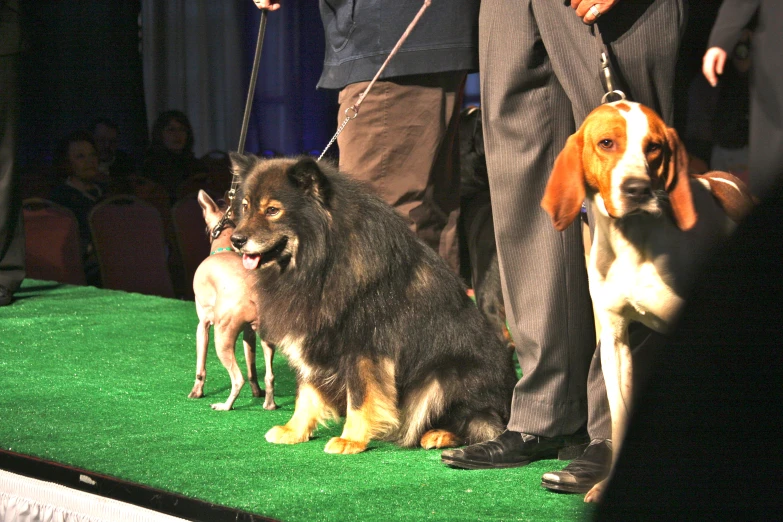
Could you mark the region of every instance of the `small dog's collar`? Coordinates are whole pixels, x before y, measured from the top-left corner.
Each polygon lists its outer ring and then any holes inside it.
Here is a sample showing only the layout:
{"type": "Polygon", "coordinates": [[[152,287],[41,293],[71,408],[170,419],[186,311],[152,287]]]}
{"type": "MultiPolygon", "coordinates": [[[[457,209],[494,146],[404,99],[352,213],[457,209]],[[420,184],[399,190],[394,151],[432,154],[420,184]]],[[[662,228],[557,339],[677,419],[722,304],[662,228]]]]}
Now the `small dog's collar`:
{"type": "Polygon", "coordinates": [[[223,251],[230,251],[234,252],[234,249],[231,247],[222,247],[215,250],[210,253],[210,256],[223,251]]]}

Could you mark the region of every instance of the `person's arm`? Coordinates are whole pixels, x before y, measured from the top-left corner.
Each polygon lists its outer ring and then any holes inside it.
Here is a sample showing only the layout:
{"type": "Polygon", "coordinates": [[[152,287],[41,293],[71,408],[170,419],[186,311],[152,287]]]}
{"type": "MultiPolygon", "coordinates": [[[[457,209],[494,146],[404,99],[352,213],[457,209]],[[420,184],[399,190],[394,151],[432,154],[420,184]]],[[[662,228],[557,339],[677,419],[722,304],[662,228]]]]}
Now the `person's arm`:
{"type": "Polygon", "coordinates": [[[713,87],[717,85],[718,76],[722,74],[728,56],[733,50],[741,36],[742,32],[758,9],[761,0],[725,0],[721,6],[711,32],[707,50],[703,58],[702,71],[705,77],[713,87]]]}
{"type": "Polygon", "coordinates": [[[602,15],[614,7],[620,0],[571,0],[571,7],[575,10],[577,15],[581,18],[585,24],[592,24],[602,15]]]}
{"type": "Polygon", "coordinates": [[[280,1],[270,0],[253,0],[254,4],[260,9],[266,9],[270,11],[276,10],[280,8],[280,1]]]}

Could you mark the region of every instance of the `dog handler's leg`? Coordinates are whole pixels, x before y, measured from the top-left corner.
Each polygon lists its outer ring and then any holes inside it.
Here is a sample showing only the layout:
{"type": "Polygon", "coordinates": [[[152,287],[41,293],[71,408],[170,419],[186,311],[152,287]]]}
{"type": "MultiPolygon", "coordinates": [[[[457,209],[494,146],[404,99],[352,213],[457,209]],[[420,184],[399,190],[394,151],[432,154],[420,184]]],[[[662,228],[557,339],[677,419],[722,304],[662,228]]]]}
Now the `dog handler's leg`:
{"type": "Polygon", "coordinates": [[[274,383],[273,360],[276,346],[261,339],[261,343],[263,351],[265,363],[265,376],[264,380],[265,384],[265,392],[264,409],[269,410],[274,410],[278,407],[274,400],[274,383]]]}
{"type": "Polygon", "coordinates": [[[319,391],[309,383],[299,383],[294,414],[290,420],[283,426],[275,426],[268,431],[265,437],[268,442],[280,444],[294,444],[308,441],[318,423],[330,418],[337,418],[337,413],[327,404],[319,391]]]}
{"type": "Polygon", "coordinates": [[[206,375],[205,365],[209,338],[209,330],[210,326],[208,322],[204,320],[199,322],[196,334],[196,354],[197,358],[196,365],[196,373],[194,386],[188,397],[191,398],[199,398],[203,397],[203,388],[206,375]]]}
{"type": "Polygon", "coordinates": [[[325,453],[354,454],[365,450],[369,441],[377,436],[386,434],[396,429],[399,423],[399,416],[396,404],[396,390],[394,386],[394,365],[389,360],[376,366],[366,358],[358,363],[358,380],[363,388],[363,393],[348,389],[346,416],[343,432],[340,437],[334,437],[325,445],[325,453]]]}
{"type": "Polygon", "coordinates": [[[606,314],[601,319],[602,328],[600,352],[602,369],[605,381],[612,422],[612,471],[607,478],[593,486],[585,497],[585,502],[596,502],[600,501],[607,483],[611,478],[627,425],[631,406],[632,394],[632,366],[628,332],[628,321],[615,314],[606,314]]]}
{"type": "Polygon", "coordinates": [[[235,357],[235,348],[241,325],[234,321],[227,320],[225,321],[216,321],[214,326],[215,330],[215,345],[217,354],[221,362],[228,372],[230,376],[232,386],[230,394],[225,403],[220,403],[212,404],[213,410],[226,411],[231,409],[244,384],[244,379],[235,357]]]}
{"type": "Polygon", "coordinates": [[[247,380],[250,386],[253,397],[260,397],[262,393],[258,383],[256,363],[256,335],[250,324],[246,324],[243,329],[243,345],[247,369],[247,380]]]}

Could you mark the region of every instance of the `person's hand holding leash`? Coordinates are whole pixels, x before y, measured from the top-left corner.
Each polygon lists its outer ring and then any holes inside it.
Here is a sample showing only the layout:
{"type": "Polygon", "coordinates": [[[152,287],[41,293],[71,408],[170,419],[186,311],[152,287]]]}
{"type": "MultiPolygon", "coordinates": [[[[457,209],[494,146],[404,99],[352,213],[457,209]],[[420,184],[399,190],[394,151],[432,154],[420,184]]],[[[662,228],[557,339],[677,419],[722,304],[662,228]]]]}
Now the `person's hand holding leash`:
{"type": "Polygon", "coordinates": [[[596,22],[598,18],[614,7],[620,0],[571,0],[571,7],[575,10],[577,15],[582,19],[585,24],[592,24],[596,22]]]}
{"type": "Polygon", "coordinates": [[[723,49],[719,47],[711,47],[706,52],[703,58],[702,72],[712,87],[716,87],[718,80],[718,75],[722,75],[727,58],[727,52],[723,49]]]}
{"type": "Polygon", "coordinates": [[[279,1],[271,0],[253,0],[254,4],[260,9],[266,9],[272,11],[279,9],[281,6],[279,1]]]}

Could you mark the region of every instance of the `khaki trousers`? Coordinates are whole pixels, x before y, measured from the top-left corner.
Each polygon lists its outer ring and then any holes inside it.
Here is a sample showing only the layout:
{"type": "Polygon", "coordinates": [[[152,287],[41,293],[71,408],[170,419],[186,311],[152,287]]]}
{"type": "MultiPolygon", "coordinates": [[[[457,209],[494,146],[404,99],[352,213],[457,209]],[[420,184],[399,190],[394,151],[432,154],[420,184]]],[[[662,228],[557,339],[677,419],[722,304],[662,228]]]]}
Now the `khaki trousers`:
{"type": "MultiPolygon", "coordinates": [[[[453,270],[458,271],[458,251],[456,229],[459,207],[459,156],[457,132],[465,75],[464,71],[408,76],[376,82],[361,105],[358,117],[347,124],[337,141],[340,153],[339,166],[342,172],[368,183],[369,188],[407,219],[412,230],[445,259],[453,270]]],[[[361,82],[345,87],[339,94],[338,124],[344,119],[345,109],[355,104],[369,82],[361,82]]]]}

